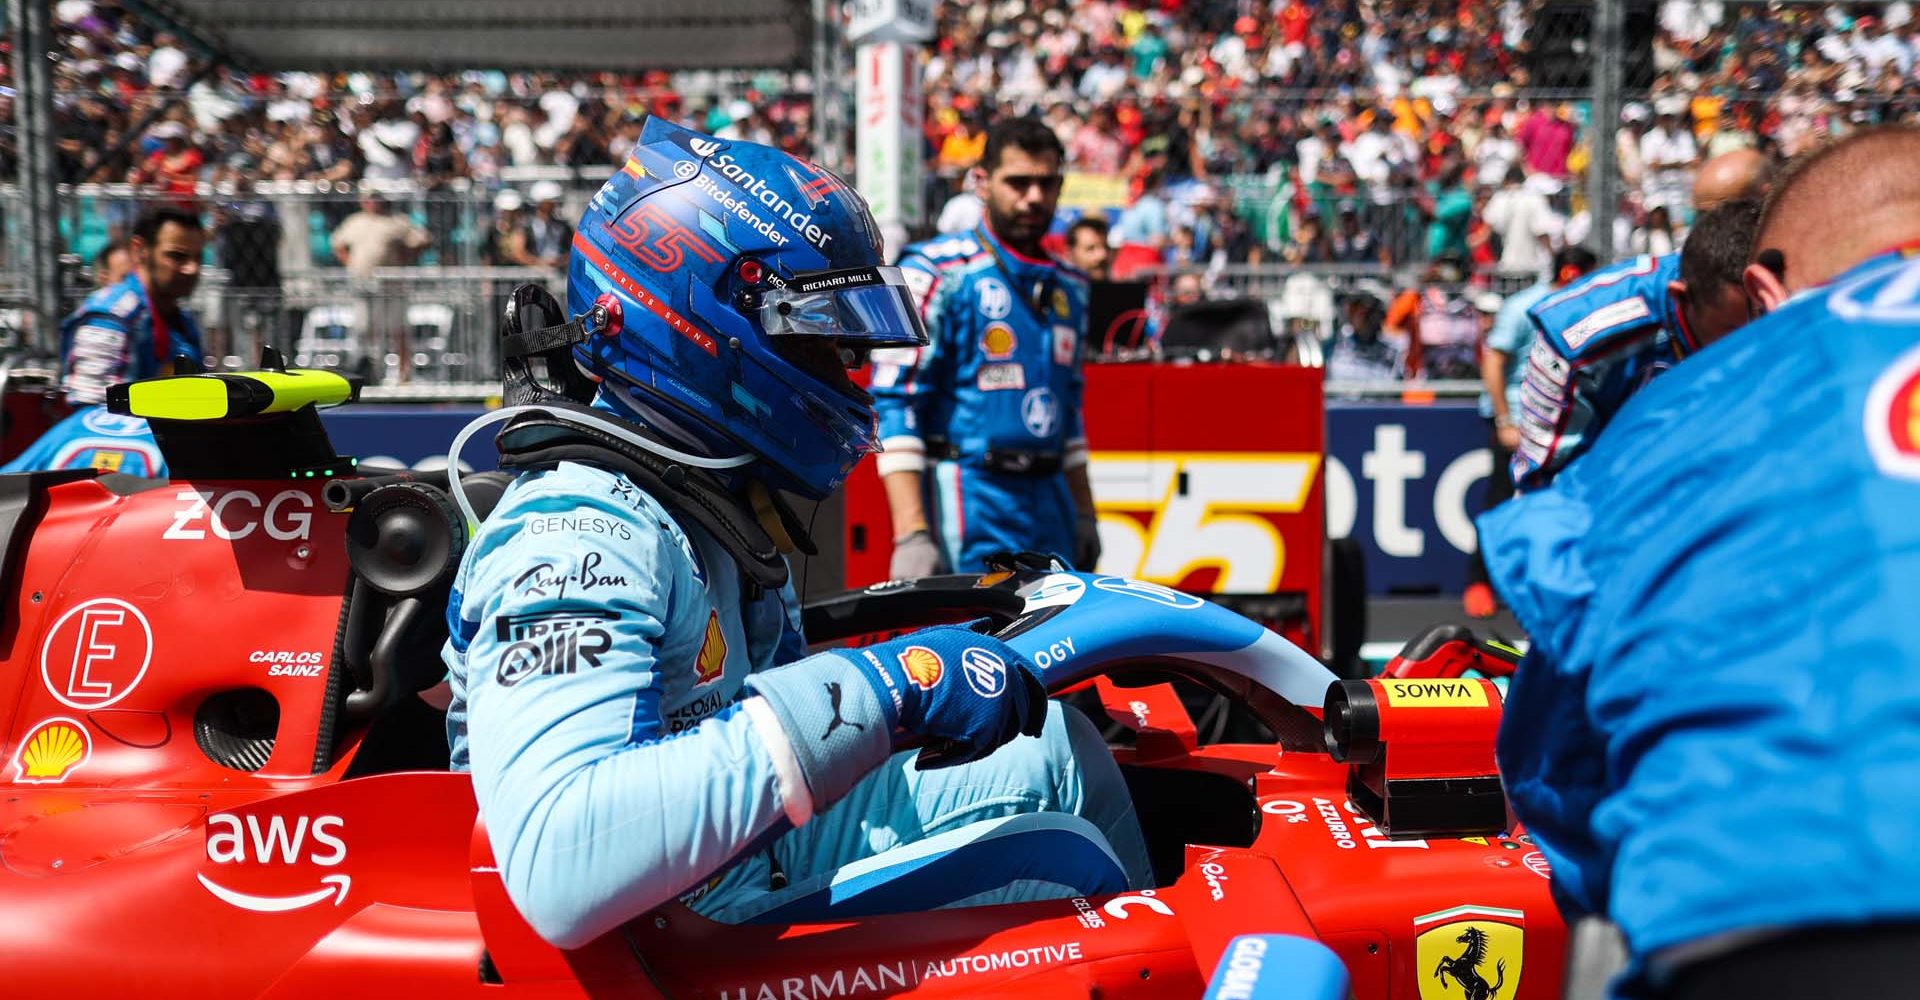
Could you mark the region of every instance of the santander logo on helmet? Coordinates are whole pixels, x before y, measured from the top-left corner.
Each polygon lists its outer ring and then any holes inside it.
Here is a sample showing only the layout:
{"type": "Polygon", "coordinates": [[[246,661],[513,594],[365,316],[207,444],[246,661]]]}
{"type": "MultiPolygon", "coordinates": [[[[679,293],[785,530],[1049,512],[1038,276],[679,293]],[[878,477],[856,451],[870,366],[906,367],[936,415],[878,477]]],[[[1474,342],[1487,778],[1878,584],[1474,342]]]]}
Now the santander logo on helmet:
{"type": "Polygon", "coordinates": [[[577,345],[576,360],[600,382],[599,398],[620,415],[698,444],[713,457],[752,456],[751,474],[769,487],[817,499],[832,493],[858,459],[879,446],[871,402],[834,363],[840,352],[925,343],[924,330],[896,269],[884,267],[879,232],[862,198],[833,173],[779,150],[754,143],[719,140],[657,118],[649,119],[629,162],[592,200],[577,227],[569,270],[568,314],[585,314],[605,295],[619,303],[619,328],[577,345]]]}

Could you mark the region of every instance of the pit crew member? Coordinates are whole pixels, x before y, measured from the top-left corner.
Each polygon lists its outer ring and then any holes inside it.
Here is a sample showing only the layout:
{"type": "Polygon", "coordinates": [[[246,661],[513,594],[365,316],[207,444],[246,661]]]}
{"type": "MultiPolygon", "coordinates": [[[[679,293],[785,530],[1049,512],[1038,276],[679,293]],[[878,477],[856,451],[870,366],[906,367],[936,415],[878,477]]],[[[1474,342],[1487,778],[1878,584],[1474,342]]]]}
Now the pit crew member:
{"type": "MultiPolygon", "coordinates": [[[[1498,506],[1514,494],[1509,467],[1521,435],[1515,418],[1521,408],[1522,372],[1535,333],[1527,311],[1534,305],[1595,269],[1598,260],[1590,250],[1579,245],[1556,250],[1552,262],[1552,275],[1510,296],[1501,305],[1485,338],[1480,364],[1483,389],[1479,403],[1482,418],[1488,422],[1493,469],[1485,482],[1482,511],[1498,506]]],[[[1469,583],[1463,594],[1463,608],[1470,617],[1491,618],[1498,608],[1478,549],[1469,560],[1469,583]]]]}
{"type": "MultiPolygon", "coordinates": [[[[450,602],[448,733],[453,766],[469,770],[508,894],[541,937],[573,948],[677,897],[717,920],[828,917],[823,891],[842,866],[1019,814],[1075,813],[1097,829],[1105,882],[1141,885],[1149,876],[1138,821],[1112,758],[1088,720],[1047,700],[1018,652],[965,626],[941,626],[861,649],[808,656],[782,550],[806,538],[784,495],[822,500],[877,443],[870,398],[846,376],[872,347],[919,345],[925,337],[901,272],[882,266],[878,232],[860,196],[831,174],[770,147],[713,138],[652,118],[627,164],[592,199],[571,242],[568,322],[541,325],[534,307],[509,324],[506,425],[497,438],[503,467],[519,473],[466,548],[450,602]],[[537,355],[564,392],[521,376],[537,355]],[[934,756],[921,766],[906,748],[922,742],[934,756]]],[[[928,906],[1080,894],[1041,867],[1055,863],[1004,845],[989,857],[951,855],[928,906]]]]}
{"type": "Polygon", "coordinates": [[[145,477],[164,477],[164,461],[145,420],[108,413],[103,406],[109,385],[173,372],[176,359],[186,357],[198,368],[204,342],[197,322],[183,304],[196,288],[206,235],[198,214],[167,205],[148,211],[137,220],[128,243],[133,269],[123,280],[92,292],[77,311],[61,323],[62,389],[75,410],[2,468],[0,472],[90,468],[145,477]]]}
{"type": "Polygon", "coordinates": [[[1755,201],[1730,202],[1699,216],[1681,253],[1640,257],[1599,270],[1535,304],[1527,313],[1536,332],[1523,377],[1517,419],[1519,438],[1512,460],[1513,481],[1520,492],[1542,486],[1584,450],[1631,394],[1701,346],[1718,339],[1745,322],[1747,311],[1740,279],[1760,206],[1755,201]]]}
{"type": "Polygon", "coordinates": [[[908,247],[900,263],[918,297],[929,339],[927,347],[878,355],[872,381],[884,448],[877,460],[891,511],[895,540],[890,575],[910,579],[946,570],[979,571],[993,552],[1031,550],[1067,556],[1081,569],[1092,570],[1101,552],[1081,418],[1082,356],[1089,285],[1083,274],[1051,259],[1040,244],[1052,221],[1062,183],[1063,146],[1050,128],[1036,119],[1013,119],[990,128],[972,183],[986,210],[983,224],[974,231],[908,247]]]}
{"type": "Polygon", "coordinates": [[[1479,523],[1495,584],[1534,643],[1510,688],[1497,750],[1509,801],[1551,863],[1558,894],[1569,910],[1606,915],[1622,930],[1632,957],[1615,995],[1684,998],[1775,996],[1834,998],[1911,993],[1912,957],[1920,945],[1920,722],[1920,635],[1909,625],[1920,585],[1920,293],[1920,129],[1905,125],[1857,132],[1792,168],[1766,209],[1744,284],[1764,317],[1638,392],[1587,454],[1548,486],[1484,514],[1479,523]]]}

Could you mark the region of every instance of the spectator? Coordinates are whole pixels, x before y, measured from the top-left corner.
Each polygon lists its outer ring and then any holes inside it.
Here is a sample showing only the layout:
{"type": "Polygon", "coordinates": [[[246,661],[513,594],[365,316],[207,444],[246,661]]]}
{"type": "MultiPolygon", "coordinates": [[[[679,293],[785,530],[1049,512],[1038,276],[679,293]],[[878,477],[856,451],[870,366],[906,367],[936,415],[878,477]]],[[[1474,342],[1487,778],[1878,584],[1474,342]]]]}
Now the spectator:
{"type": "Polygon", "coordinates": [[[359,203],[360,211],[348,216],[330,236],[335,260],[357,275],[369,276],[375,268],[399,266],[412,263],[419,253],[430,245],[430,239],[424,230],[393,214],[386,197],[378,192],[363,192],[359,203]]]}
{"type": "Polygon", "coordinates": [[[1299,223],[1294,229],[1288,242],[1280,253],[1281,261],[1292,264],[1321,264],[1333,262],[1335,258],[1332,243],[1324,229],[1318,210],[1310,207],[1302,216],[1299,223]]]}
{"type": "Polygon", "coordinates": [[[1358,207],[1352,199],[1344,199],[1339,203],[1337,227],[1330,240],[1333,261],[1345,264],[1376,264],[1382,267],[1392,267],[1391,257],[1384,246],[1370,230],[1363,226],[1359,218],[1358,207]]]}
{"type": "Polygon", "coordinates": [[[1343,156],[1361,181],[1371,186],[1377,195],[1386,189],[1393,174],[1409,168],[1417,158],[1417,150],[1406,134],[1394,131],[1392,116],[1384,109],[1375,109],[1367,129],[1342,148],[1343,156]]]}
{"type": "Polygon", "coordinates": [[[534,217],[527,222],[524,242],[530,265],[563,271],[570,256],[573,236],[572,227],[558,215],[563,192],[559,184],[552,181],[540,181],[531,186],[530,195],[536,207],[534,217]]]}
{"type": "Polygon", "coordinates": [[[1106,281],[1110,279],[1111,248],[1108,242],[1110,228],[1104,219],[1097,217],[1083,217],[1069,226],[1066,236],[1068,262],[1095,281],[1106,281]]]}
{"type": "Polygon", "coordinates": [[[1487,133],[1472,146],[1476,177],[1484,184],[1489,179],[1501,178],[1520,163],[1522,153],[1518,143],[1509,133],[1503,120],[1496,118],[1489,127],[1487,133]]]}
{"type": "Polygon", "coordinates": [[[354,117],[359,149],[366,179],[403,180],[409,178],[413,171],[412,153],[422,131],[417,123],[399,113],[397,102],[388,101],[378,105],[366,105],[357,110],[354,117]]]}
{"type": "Polygon", "coordinates": [[[1484,214],[1485,220],[1499,239],[1501,248],[1499,268],[1502,273],[1535,276],[1544,272],[1550,260],[1553,234],[1559,229],[1556,216],[1546,198],[1535,185],[1527,183],[1517,171],[1510,171],[1497,191],[1490,196],[1484,214]]]}
{"type": "Polygon", "coordinates": [[[1464,184],[1465,167],[1456,163],[1446,169],[1435,184],[1426,236],[1426,253],[1429,260],[1449,256],[1465,259],[1469,256],[1468,231],[1473,205],[1473,197],[1464,184]]]}
{"type": "Polygon", "coordinates": [[[1568,161],[1575,145],[1576,131],[1573,121],[1574,112],[1570,103],[1551,106],[1544,103],[1536,106],[1521,125],[1515,137],[1521,147],[1528,173],[1561,182],[1569,176],[1568,161]]]}
{"type": "Polygon", "coordinates": [[[1656,204],[1648,210],[1645,222],[1633,231],[1630,240],[1630,248],[1634,253],[1661,256],[1676,252],[1680,241],[1675,234],[1668,207],[1664,204],[1656,204]]]}
{"type": "Polygon", "coordinates": [[[1376,292],[1362,291],[1346,298],[1342,304],[1342,318],[1328,352],[1327,379],[1337,382],[1371,384],[1399,382],[1406,374],[1407,343],[1403,334],[1390,332],[1384,328],[1386,305],[1376,292]]]}
{"type": "Polygon", "coordinates": [[[201,151],[190,143],[186,126],[177,121],[163,121],[152,128],[148,133],[161,144],[145,160],[129,179],[134,183],[146,186],[167,196],[169,201],[178,204],[189,203],[194,197],[205,158],[201,151]]]}
{"type": "Polygon", "coordinates": [[[1155,174],[1150,177],[1143,192],[1122,213],[1114,228],[1113,240],[1121,245],[1134,244],[1156,248],[1164,246],[1168,239],[1170,226],[1167,203],[1164,197],[1159,175],[1155,174]]]}
{"type": "Polygon", "coordinates": [[[535,266],[526,248],[526,233],[522,212],[525,202],[519,193],[511,189],[503,189],[494,197],[494,219],[481,250],[483,263],[493,266],[535,266]]]}
{"type": "Polygon", "coordinates": [[[1626,105],[1621,111],[1621,124],[1615,135],[1616,168],[1623,184],[1628,189],[1638,191],[1645,181],[1645,167],[1642,155],[1642,143],[1652,112],[1644,103],[1634,102],[1626,105]]]}
{"type": "Polygon", "coordinates": [[[96,255],[93,272],[93,282],[96,289],[104,288],[119,283],[131,272],[132,266],[127,244],[122,240],[112,240],[96,255]]]}
{"type": "Polygon", "coordinates": [[[430,243],[427,233],[409,221],[395,216],[381,193],[369,191],[362,194],[359,211],[345,218],[330,236],[335,259],[356,277],[366,317],[369,349],[386,358],[388,371],[395,370],[402,381],[410,380],[413,362],[406,319],[406,290],[396,281],[375,279],[375,269],[411,264],[430,243]]]}
{"type": "Polygon", "coordinates": [[[1097,108],[1086,124],[1077,130],[1071,142],[1067,144],[1069,165],[1074,169],[1101,175],[1116,175],[1120,173],[1127,155],[1125,143],[1115,131],[1112,111],[1105,107],[1097,108]]]}
{"type": "Polygon", "coordinates": [[[1473,306],[1459,287],[1463,276],[1456,261],[1435,261],[1426,266],[1419,284],[1402,292],[1388,308],[1385,320],[1386,332],[1407,343],[1407,370],[1409,377],[1445,380],[1479,378],[1477,354],[1481,328],[1473,306]]]}
{"type": "Polygon", "coordinates": [[[258,352],[244,348],[257,346],[264,338],[278,335],[282,285],[278,253],[282,226],[274,202],[254,194],[254,164],[239,153],[227,166],[221,188],[226,189],[213,206],[211,233],[216,259],[229,275],[223,294],[221,322],[209,351],[215,358],[233,354],[252,359],[258,352]],[[239,333],[251,335],[243,347],[239,333]]]}
{"type": "Polygon", "coordinates": [[[432,190],[443,188],[453,178],[467,176],[468,167],[465,157],[456,143],[452,126],[445,121],[427,126],[416,141],[412,156],[414,175],[425,188],[432,190]]]}
{"type": "Polygon", "coordinates": [[[1692,131],[1682,120],[1686,110],[1685,99],[1675,96],[1660,98],[1655,105],[1656,116],[1654,128],[1641,137],[1641,159],[1645,166],[1645,178],[1641,187],[1648,206],[1660,203],[1669,207],[1670,212],[1684,217],[1688,215],[1694,168],[1700,163],[1699,151],[1692,131]]]}

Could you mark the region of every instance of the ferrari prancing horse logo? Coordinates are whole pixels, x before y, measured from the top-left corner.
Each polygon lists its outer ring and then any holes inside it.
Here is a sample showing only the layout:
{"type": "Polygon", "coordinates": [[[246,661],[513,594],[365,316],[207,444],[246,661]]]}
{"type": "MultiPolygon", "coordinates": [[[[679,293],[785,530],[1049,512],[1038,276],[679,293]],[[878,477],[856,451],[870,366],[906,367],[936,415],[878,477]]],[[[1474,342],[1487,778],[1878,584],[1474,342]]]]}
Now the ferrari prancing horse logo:
{"type": "Polygon", "coordinates": [[[1509,1000],[1516,995],[1522,969],[1524,930],[1523,911],[1475,906],[1461,906],[1415,918],[1417,963],[1422,975],[1419,981],[1420,1000],[1509,1000]]]}

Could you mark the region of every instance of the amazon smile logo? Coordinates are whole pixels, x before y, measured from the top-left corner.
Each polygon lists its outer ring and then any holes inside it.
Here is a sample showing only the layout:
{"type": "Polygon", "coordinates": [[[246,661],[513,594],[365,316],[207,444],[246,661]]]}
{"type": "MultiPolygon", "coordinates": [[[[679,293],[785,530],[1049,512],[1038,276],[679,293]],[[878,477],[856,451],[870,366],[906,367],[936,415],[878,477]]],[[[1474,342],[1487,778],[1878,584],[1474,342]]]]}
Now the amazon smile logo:
{"type": "Polygon", "coordinates": [[[208,820],[206,852],[207,861],[218,868],[196,874],[199,881],[212,895],[229,905],[259,913],[279,913],[303,909],[331,899],[336,907],[344,903],[351,885],[351,876],[341,872],[314,873],[313,868],[331,869],[345,862],[349,850],[343,836],[344,820],[337,815],[307,816],[213,814],[208,820]],[[317,886],[286,893],[245,892],[222,883],[230,872],[248,882],[262,881],[261,873],[271,873],[268,880],[277,883],[296,875],[316,874],[317,886]]]}

